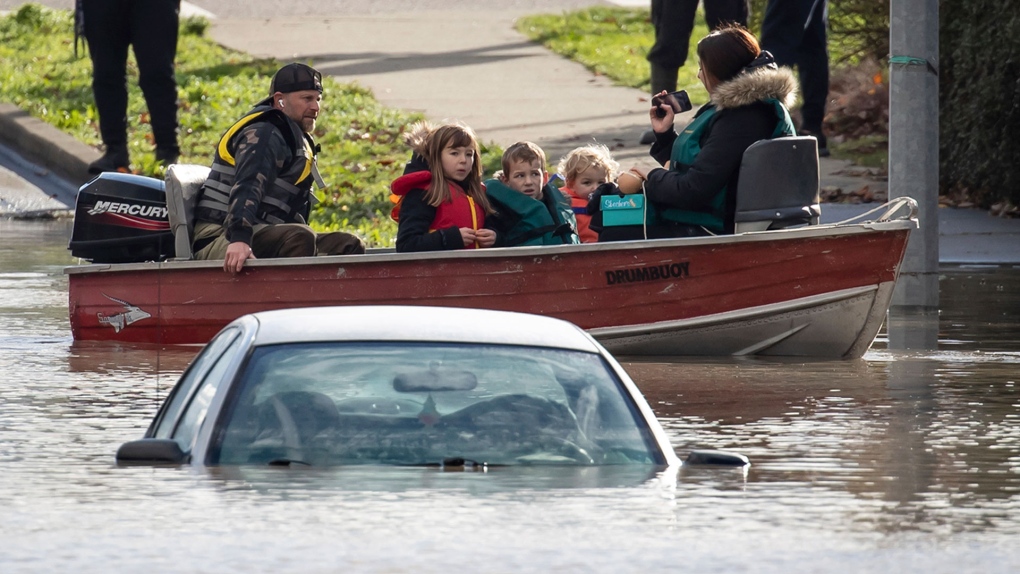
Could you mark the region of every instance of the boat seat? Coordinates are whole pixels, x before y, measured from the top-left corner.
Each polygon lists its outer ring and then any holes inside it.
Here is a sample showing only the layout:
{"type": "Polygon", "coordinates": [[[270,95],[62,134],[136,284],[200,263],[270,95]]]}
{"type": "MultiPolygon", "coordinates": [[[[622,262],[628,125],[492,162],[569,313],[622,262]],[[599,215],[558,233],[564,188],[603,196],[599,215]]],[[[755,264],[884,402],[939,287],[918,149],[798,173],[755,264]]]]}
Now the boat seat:
{"type": "Polygon", "coordinates": [[[192,248],[194,211],[198,193],[204,183],[208,177],[211,170],[208,166],[189,164],[172,164],[167,168],[165,176],[165,183],[168,218],[174,238],[175,252],[175,260],[187,260],[192,258],[192,248]]]}
{"type": "Polygon", "coordinates": [[[740,167],[736,198],[735,233],[780,229],[801,225],[818,225],[820,215],[819,194],[819,164],[817,139],[812,136],[790,136],[755,142],[745,150],[740,167]]]}

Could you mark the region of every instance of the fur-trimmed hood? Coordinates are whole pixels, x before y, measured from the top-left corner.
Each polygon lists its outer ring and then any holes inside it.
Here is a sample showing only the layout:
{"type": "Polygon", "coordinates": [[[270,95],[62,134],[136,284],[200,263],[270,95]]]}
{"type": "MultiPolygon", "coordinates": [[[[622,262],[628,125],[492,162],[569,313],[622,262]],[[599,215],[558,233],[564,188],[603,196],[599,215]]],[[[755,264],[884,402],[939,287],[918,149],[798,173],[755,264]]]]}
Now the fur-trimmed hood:
{"type": "Polygon", "coordinates": [[[766,68],[762,68],[749,72],[740,74],[732,79],[718,85],[711,96],[718,110],[740,107],[769,98],[774,98],[780,101],[788,108],[794,104],[798,90],[798,83],[791,69],[783,67],[775,70],[766,68]]]}
{"type": "Polygon", "coordinates": [[[426,156],[426,150],[425,148],[426,140],[435,127],[427,121],[424,120],[413,123],[403,135],[404,140],[412,149],[415,154],[422,156],[426,156]]]}

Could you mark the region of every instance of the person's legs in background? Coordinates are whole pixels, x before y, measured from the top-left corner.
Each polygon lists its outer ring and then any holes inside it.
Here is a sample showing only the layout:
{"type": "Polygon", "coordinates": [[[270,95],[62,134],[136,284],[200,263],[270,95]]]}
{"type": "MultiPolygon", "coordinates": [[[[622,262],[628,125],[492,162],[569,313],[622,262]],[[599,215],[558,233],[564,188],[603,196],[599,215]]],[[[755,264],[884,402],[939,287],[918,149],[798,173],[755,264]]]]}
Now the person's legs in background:
{"type": "Polygon", "coordinates": [[[690,37],[693,30],[695,16],[698,0],[651,0],[651,18],[655,33],[655,42],[647,56],[651,72],[651,91],[653,95],[663,91],[675,91],[678,71],[685,63],[688,56],[690,37]]]}
{"type": "Polygon", "coordinates": [[[715,30],[727,24],[738,24],[746,28],[748,24],[749,10],[748,0],[704,0],[703,4],[705,13],[706,24],[710,30],[715,30]]]}
{"type": "Polygon", "coordinates": [[[95,174],[105,171],[128,171],[130,162],[127,146],[127,106],[128,98],[126,72],[126,64],[130,39],[126,23],[127,7],[133,2],[120,0],[87,0],[84,5],[84,32],[93,68],[93,93],[99,120],[100,134],[106,149],[103,156],[89,165],[88,172],[95,174]]]}
{"type": "Polygon", "coordinates": [[[818,138],[820,157],[829,156],[827,141],[822,129],[829,83],[828,58],[826,41],[827,11],[827,0],[769,0],[763,21],[760,42],[763,49],[771,52],[780,66],[797,67],[802,91],[801,124],[800,133],[818,138]]]}
{"type": "Polygon", "coordinates": [[[130,21],[131,41],[139,69],[139,85],[143,93],[149,113],[158,162],[168,165],[177,161],[180,152],[177,139],[177,86],[175,76],[175,60],[178,38],[179,0],[146,0],[142,2],[132,2],[130,21]]]}
{"type": "MultiPolygon", "coordinates": [[[[651,19],[655,32],[655,41],[646,58],[650,65],[650,74],[651,94],[655,95],[663,91],[671,92],[676,90],[679,69],[687,60],[691,33],[693,29],[698,0],[651,0],[651,19]]],[[[649,144],[655,141],[653,130],[647,130],[640,138],[640,144],[649,144]]]]}
{"type": "MultiPolygon", "coordinates": [[[[668,92],[675,91],[677,87],[678,71],[687,62],[691,35],[693,31],[698,0],[651,0],[651,18],[655,31],[655,42],[647,57],[650,64],[650,74],[651,94],[655,95],[664,90],[668,92]]],[[[706,22],[710,30],[714,30],[726,24],[734,23],[747,27],[749,11],[748,0],[703,0],[706,22]]],[[[642,133],[640,144],[650,144],[656,140],[652,129],[642,133]]]]}
{"type": "Polygon", "coordinates": [[[820,156],[829,156],[826,137],[823,132],[823,123],[829,91],[829,65],[827,47],[827,2],[823,0],[816,0],[805,30],[799,50],[798,67],[802,91],[802,101],[801,114],[802,120],[801,131],[807,135],[813,135],[818,139],[820,156]]]}

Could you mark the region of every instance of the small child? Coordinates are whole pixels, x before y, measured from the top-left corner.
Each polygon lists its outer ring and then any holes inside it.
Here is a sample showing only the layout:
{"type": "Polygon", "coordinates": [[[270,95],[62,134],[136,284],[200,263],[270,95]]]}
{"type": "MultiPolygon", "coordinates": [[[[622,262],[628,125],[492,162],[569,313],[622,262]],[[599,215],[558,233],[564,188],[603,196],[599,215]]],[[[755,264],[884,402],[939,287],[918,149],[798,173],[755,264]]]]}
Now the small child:
{"type": "Polygon", "coordinates": [[[589,198],[599,185],[613,180],[620,165],[612,158],[610,151],[605,145],[593,143],[574,149],[561,159],[557,171],[565,181],[565,186],[560,190],[570,198],[574,214],[576,217],[581,243],[596,243],[599,235],[590,229],[591,216],[587,210],[589,198]]]}
{"type": "Polygon", "coordinates": [[[413,149],[412,159],[405,167],[404,174],[391,183],[392,200],[397,203],[390,215],[399,223],[395,249],[399,252],[428,251],[491,247],[495,243],[496,235],[493,230],[484,228],[486,215],[493,212],[481,181],[482,168],[479,159],[479,147],[473,132],[468,126],[451,124],[434,127],[426,122],[416,122],[404,137],[413,149]]]}
{"type": "Polygon", "coordinates": [[[576,224],[568,201],[558,189],[548,183],[549,178],[546,168],[546,157],[544,151],[533,142],[518,142],[506,149],[502,157],[502,171],[497,174],[497,178],[485,181],[486,192],[496,212],[491,225],[497,232],[496,246],[543,245],[572,244],[580,243],[575,232],[576,224]]]}

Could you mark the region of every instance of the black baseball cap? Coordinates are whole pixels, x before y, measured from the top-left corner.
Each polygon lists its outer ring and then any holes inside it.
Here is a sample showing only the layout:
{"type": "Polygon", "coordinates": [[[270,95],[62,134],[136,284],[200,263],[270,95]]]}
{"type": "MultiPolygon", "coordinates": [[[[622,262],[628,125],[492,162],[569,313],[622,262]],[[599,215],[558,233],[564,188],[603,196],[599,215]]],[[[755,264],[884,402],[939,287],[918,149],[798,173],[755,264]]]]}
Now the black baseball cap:
{"type": "Polygon", "coordinates": [[[271,81],[268,97],[258,104],[263,105],[269,105],[273,94],[278,92],[285,93],[307,90],[316,90],[321,93],[323,92],[321,73],[309,66],[299,63],[292,63],[284,66],[276,72],[271,81]]]}

